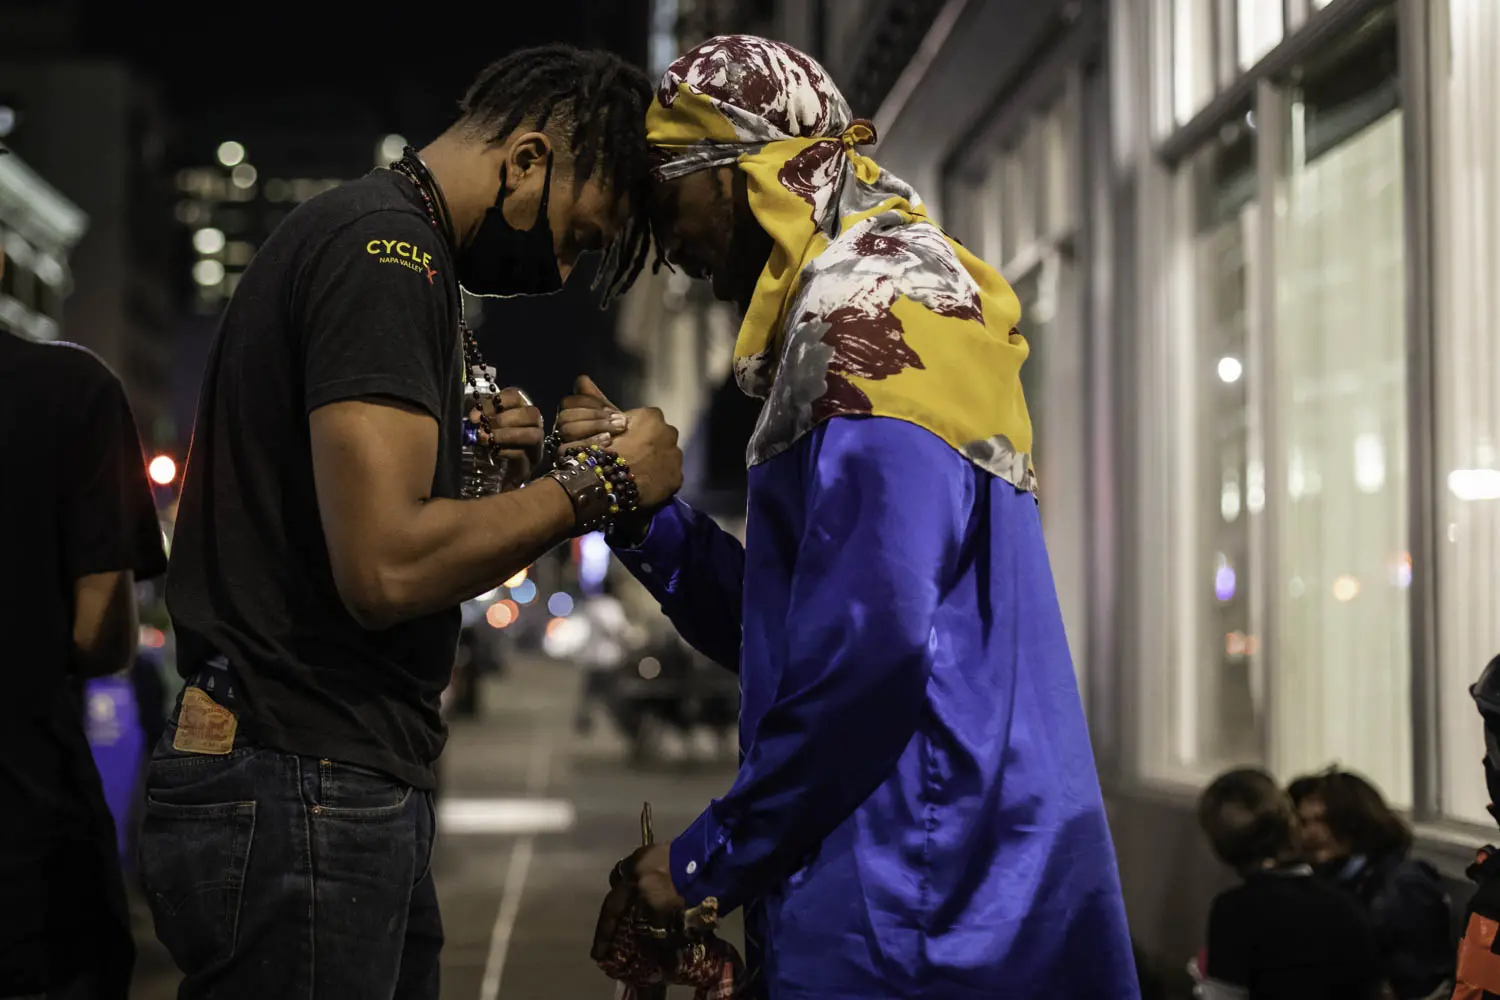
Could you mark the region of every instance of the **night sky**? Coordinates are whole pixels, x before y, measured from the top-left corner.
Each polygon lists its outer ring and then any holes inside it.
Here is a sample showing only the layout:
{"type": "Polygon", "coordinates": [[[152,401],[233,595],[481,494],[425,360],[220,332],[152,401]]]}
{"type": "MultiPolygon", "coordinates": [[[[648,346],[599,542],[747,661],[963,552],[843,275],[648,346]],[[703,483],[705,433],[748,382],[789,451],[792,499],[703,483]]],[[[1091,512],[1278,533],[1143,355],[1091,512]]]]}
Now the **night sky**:
{"type": "MultiPolygon", "coordinates": [[[[419,146],[450,124],[463,91],[484,65],[518,48],[554,42],[610,48],[639,64],[645,61],[649,0],[549,0],[543,3],[492,0],[488,2],[238,3],[149,2],[140,4],[79,0],[75,51],[127,59],[160,86],[174,125],[172,167],[208,165],[219,142],[232,137],[246,142],[253,160],[267,167],[254,136],[273,134],[284,156],[305,161],[301,176],[319,176],[317,154],[340,143],[372,152],[381,135],[398,132],[419,146]]],[[[578,274],[561,295],[545,300],[488,301],[480,329],[481,346],[505,383],[524,385],[544,408],[553,407],[576,374],[587,369],[604,385],[622,382],[624,362],[612,344],[613,318],[598,310],[585,274],[578,274]]],[[[298,163],[269,164],[293,172],[298,163]]]]}
{"type": "Polygon", "coordinates": [[[518,48],[554,42],[611,48],[639,63],[645,57],[649,0],[492,0],[476,2],[360,2],[206,3],[165,0],[137,4],[81,0],[80,34],[88,50],[126,55],[165,84],[175,108],[188,117],[214,113],[226,101],[258,96],[272,102],[294,101],[316,91],[334,91],[357,99],[392,123],[425,107],[449,109],[476,73],[487,63],[518,48]]]}

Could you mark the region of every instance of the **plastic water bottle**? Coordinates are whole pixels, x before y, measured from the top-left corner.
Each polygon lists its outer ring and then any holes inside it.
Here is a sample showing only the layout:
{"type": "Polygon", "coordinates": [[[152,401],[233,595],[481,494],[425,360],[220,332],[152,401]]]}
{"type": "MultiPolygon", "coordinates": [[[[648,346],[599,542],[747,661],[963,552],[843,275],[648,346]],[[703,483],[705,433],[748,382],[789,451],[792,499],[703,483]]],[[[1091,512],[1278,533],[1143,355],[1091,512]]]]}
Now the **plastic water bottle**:
{"type": "Polygon", "coordinates": [[[495,378],[495,369],[487,366],[476,366],[471,371],[471,379],[466,383],[463,410],[463,438],[461,464],[460,496],[465,499],[474,499],[503,492],[507,459],[501,456],[494,445],[482,443],[479,439],[481,427],[470,422],[468,415],[498,394],[495,378]]]}

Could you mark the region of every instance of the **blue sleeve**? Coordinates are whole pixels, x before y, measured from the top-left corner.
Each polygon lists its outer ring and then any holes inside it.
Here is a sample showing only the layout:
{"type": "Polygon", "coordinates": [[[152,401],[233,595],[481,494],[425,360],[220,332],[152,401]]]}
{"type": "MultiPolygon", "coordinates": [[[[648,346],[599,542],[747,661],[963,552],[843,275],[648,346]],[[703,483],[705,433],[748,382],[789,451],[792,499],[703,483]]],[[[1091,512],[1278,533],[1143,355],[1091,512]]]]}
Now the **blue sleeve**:
{"type": "Polygon", "coordinates": [[[742,628],[742,599],[745,558],[742,544],[710,518],[677,499],[655,514],[645,540],[635,549],[615,548],[615,555],[658,602],[683,639],[706,656],[730,670],[738,671],[742,628]]]}
{"type": "Polygon", "coordinates": [[[760,721],[732,789],[709,807],[672,845],[673,879],[689,906],[714,896],[726,912],[789,876],[889,776],[916,731],[926,701],[930,635],[939,600],[957,566],[957,551],[974,499],[974,468],[940,439],[915,425],[883,418],[837,418],[802,439],[796,449],[805,497],[805,521],[794,567],[786,629],[788,659],[771,706],[760,721]]]}

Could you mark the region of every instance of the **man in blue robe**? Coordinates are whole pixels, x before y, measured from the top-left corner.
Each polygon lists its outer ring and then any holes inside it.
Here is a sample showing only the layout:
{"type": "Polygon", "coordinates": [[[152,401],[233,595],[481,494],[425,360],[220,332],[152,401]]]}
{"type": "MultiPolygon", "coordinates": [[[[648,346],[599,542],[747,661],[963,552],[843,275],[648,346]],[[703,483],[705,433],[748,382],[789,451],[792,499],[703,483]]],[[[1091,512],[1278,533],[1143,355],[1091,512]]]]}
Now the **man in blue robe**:
{"type": "MultiPolygon", "coordinates": [[[[745,911],[747,969],[734,994],[788,1000],[879,998],[1130,1000],[1139,994],[1111,840],[1037,511],[1028,419],[1017,373],[1027,353],[1016,297],[995,271],[942,234],[912,189],[856,150],[874,140],[815,61],[784,44],[732,35],[704,42],[668,70],[646,122],[657,157],[658,237],[669,261],[746,310],[734,357],[738,384],[766,401],[750,449],[745,544],[679,500],[612,532],[614,550],[695,648],[741,675],[741,764],[734,786],[671,843],[640,850],[619,867],[625,889],[661,920],[708,901],[745,911]]],[[[565,441],[604,438],[612,407],[584,380],[564,405],[557,428],[565,441]]],[[[601,918],[601,941],[616,931],[617,898],[601,918]]]]}

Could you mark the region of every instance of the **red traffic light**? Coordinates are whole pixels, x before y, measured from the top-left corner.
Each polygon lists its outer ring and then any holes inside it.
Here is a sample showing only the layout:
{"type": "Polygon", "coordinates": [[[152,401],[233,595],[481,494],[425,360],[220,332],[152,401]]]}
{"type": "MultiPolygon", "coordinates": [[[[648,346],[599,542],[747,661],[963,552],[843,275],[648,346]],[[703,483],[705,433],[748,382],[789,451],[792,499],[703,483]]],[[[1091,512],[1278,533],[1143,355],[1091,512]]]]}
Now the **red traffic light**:
{"type": "Polygon", "coordinates": [[[148,474],[152,481],[158,485],[165,486],[172,484],[177,476],[177,466],[174,460],[169,456],[163,454],[157,456],[151,460],[148,466],[148,474]]]}

